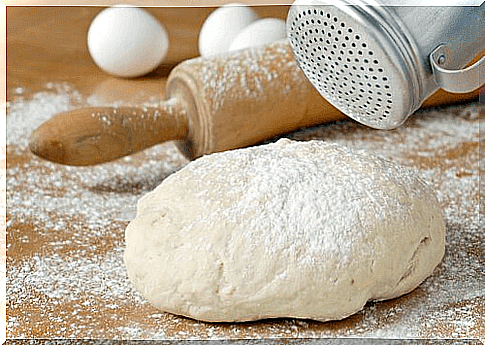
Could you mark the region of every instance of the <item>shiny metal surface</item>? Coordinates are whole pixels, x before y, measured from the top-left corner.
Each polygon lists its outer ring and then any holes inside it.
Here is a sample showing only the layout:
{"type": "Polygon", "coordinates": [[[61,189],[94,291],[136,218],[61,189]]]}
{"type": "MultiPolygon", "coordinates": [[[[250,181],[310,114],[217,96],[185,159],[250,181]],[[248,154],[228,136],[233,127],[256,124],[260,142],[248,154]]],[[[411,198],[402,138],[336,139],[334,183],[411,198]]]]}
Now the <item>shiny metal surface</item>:
{"type": "Polygon", "coordinates": [[[430,53],[443,42],[449,44],[454,66],[460,68],[474,58],[483,48],[483,26],[479,26],[483,5],[479,7],[422,7],[369,5],[363,1],[352,1],[352,6],[345,0],[333,1],[331,6],[321,0],[297,0],[289,11],[287,22],[287,28],[289,40],[296,57],[305,74],[321,94],[337,108],[356,120],[373,128],[388,129],[400,126],[439,86],[433,75],[429,60],[430,53]]]}
{"type": "Polygon", "coordinates": [[[482,57],[480,60],[468,67],[463,69],[455,69],[449,67],[450,63],[451,48],[447,45],[441,45],[430,54],[430,61],[436,81],[440,87],[450,92],[459,93],[467,93],[477,88],[485,82],[485,57],[482,57]]]}

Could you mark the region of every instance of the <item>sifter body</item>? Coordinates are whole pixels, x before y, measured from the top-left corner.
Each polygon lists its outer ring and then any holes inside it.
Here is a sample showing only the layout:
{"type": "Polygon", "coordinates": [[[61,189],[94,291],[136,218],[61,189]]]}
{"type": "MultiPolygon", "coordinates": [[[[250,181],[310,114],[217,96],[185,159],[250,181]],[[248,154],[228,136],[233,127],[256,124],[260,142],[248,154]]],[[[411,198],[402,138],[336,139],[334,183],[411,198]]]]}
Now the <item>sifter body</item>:
{"type": "Polygon", "coordinates": [[[485,5],[477,6],[387,6],[374,2],[336,0],[329,3],[322,0],[297,0],[290,9],[287,20],[287,31],[291,47],[300,66],[309,80],[328,101],[347,115],[364,124],[378,129],[391,129],[399,126],[435,91],[441,87],[452,92],[469,92],[479,87],[483,82],[483,59],[466,69],[462,69],[485,48],[483,20],[485,5]]]}

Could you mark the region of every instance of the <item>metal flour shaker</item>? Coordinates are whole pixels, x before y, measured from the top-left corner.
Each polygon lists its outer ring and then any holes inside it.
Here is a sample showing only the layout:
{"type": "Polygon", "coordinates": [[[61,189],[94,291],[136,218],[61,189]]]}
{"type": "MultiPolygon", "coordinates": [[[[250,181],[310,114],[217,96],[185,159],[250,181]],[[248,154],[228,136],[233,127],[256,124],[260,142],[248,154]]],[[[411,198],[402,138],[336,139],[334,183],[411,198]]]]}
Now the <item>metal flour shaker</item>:
{"type": "Polygon", "coordinates": [[[424,100],[440,87],[451,92],[471,92],[485,82],[485,57],[467,68],[463,68],[485,49],[485,34],[484,29],[485,5],[475,6],[391,6],[371,0],[298,0],[292,5],[287,18],[287,34],[296,59],[307,77],[324,98],[337,108],[357,121],[377,129],[390,129],[400,126],[422,104],[424,100]]]}

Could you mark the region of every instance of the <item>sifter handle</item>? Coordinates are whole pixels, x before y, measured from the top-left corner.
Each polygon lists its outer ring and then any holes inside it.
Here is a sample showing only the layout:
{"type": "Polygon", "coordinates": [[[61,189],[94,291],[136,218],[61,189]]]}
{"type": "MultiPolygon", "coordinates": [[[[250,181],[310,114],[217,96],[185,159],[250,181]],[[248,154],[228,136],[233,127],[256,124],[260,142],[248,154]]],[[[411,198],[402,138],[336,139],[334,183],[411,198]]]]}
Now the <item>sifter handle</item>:
{"type": "Polygon", "coordinates": [[[451,69],[451,48],[447,45],[439,45],[430,55],[430,61],[436,81],[440,87],[449,92],[456,93],[465,93],[470,92],[478,88],[485,83],[485,57],[480,58],[477,62],[466,68],[462,69],[451,69]]]}
{"type": "Polygon", "coordinates": [[[166,141],[184,139],[188,133],[185,108],[175,97],[164,102],[161,107],[155,108],[127,107],[86,107],[59,114],[46,122],[33,132],[30,142],[30,150],[39,157],[56,163],[77,166],[93,165],[111,161],[131,154],[166,141]]]}

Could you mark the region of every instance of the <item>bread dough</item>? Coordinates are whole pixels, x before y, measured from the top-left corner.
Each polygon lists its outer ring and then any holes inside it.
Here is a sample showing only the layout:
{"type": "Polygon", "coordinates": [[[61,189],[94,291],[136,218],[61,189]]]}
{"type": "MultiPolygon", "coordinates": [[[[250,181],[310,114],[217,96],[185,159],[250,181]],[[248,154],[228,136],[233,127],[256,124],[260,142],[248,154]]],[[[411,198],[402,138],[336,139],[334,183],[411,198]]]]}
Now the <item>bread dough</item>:
{"type": "Polygon", "coordinates": [[[395,164],[368,154],[321,141],[299,142],[281,139],[277,143],[209,155],[189,163],[186,167],[170,176],[153,191],[142,197],[138,204],[137,215],[126,230],[125,264],[131,281],[153,305],[165,311],[205,321],[244,321],[267,318],[284,317],[306,318],[325,321],[344,318],[362,309],[367,301],[391,299],[411,291],[430,275],[444,254],[445,226],[434,192],[424,182],[409,171],[395,164]]]}

